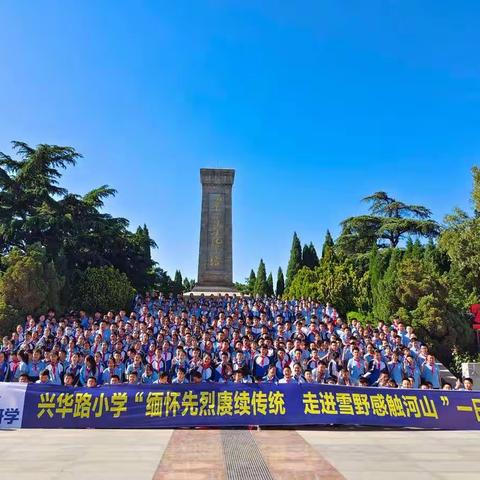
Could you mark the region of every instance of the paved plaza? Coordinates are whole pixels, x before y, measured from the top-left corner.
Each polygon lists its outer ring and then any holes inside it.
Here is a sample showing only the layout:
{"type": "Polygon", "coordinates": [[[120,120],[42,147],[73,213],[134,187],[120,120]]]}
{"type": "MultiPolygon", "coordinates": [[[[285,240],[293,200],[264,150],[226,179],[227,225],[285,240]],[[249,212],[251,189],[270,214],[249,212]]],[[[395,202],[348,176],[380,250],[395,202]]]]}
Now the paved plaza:
{"type": "Polygon", "coordinates": [[[228,480],[281,479],[401,479],[412,478],[416,480],[443,479],[477,480],[480,476],[480,432],[468,431],[421,431],[407,430],[333,429],[327,428],[319,430],[226,430],[204,429],[164,430],[24,430],[0,431],[2,448],[1,465],[1,478],[46,480],[93,479],[170,479],[181,480],[224,479],[228,480]]]}

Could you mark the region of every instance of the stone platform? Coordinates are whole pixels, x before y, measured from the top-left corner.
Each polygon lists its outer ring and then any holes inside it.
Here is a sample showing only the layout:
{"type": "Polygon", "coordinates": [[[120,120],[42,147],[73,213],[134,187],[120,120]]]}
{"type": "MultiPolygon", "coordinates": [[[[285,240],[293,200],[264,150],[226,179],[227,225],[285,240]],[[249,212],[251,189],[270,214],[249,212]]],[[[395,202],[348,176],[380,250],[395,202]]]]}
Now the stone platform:
{"type": "Polygon", "coordinates": [[[190,292],[184,293],[183,296],[186,297],[192,296],[196,298],[202,296],[209,297],[213,295],[215,297],[228,295],[231,296],[236,295],[240,295],[240,293],[234,289],[227,289],[219,287],[220,288],[209,288],[207,287],[203,288],[201,287],[196,290],[195,289],[190,292]]]}

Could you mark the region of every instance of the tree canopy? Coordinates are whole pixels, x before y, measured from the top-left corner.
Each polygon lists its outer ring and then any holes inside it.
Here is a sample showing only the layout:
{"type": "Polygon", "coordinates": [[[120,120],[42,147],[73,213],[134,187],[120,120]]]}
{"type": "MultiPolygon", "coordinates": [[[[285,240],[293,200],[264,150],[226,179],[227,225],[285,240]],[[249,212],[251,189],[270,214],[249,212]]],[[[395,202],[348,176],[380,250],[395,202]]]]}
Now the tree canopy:
{"type": "Polygon", "coordinates": [[[429,208],[396,200],[383,191],[362,199],[369,204],[369,214],[348,218],[341,223],[342,231],[336,241],[327,230],[318,265],[312,267],[304,261],[308,257],[309,245],[303,246],[302,262],[298,264],[298,252],[301,246],[296,232],[293,239],[289,265],[294,274],[282,295],[287,298],[309,298],[334,304],[342,318],[355,316],[365,322],[390,321],[396,317],[413,326],[419,335],[442,360],[449,361],[454,350],[467,351],[473,347],[473,336],[470,329],[467,312],[470,305],[480,301],[480,170],[476,166],[472,170],[473,183],[472,196],[473,214],[457,209],[445,218],[445,223],[441,226],[431,218],[432,214],[429,208]]]}
{"type": "Polygon", "coordinates": [[[140,292],[156,285],[170,291],[171,281],[152,259],[150,250],[156,247],[145,224],[130,232],[128,219],[111,216],[103,210],[105,200],[115,195],[117,190],[107,185],[101,185],[82,195],[70,192],[60,184],[63,170],[76,164],[83,157],[73,147],[41,144],[34,148],[24,142],[14,141],[12,145],[13,155],[0,152],[0,252],[6,259],[0,267],[6,276],[8,268],[7,262],[16,260],[23,255],[28,263],[40,255],[32,250],[34,245],[40,245],[47,265],[51,265],[62,279],[62,286],[58,294],[60,305],[69,306],[83,274],[88,268],[111,267],[126,275],[132,287],[140,292]]]}
{"type": "Polygon", "coordinates": [[[407,204],[391,197],[386,192],[380,191],[362,199],[369,205],[370,214],[346,218],[341,224],[342,232],[339,240],[348,253],[353,251],[366,253],[375,242],[382,246],[397,247],[401,239],[406,235],[415,235],[427,237],[436,237],[440,231],[440,227],[437,222],[431,219],[431,212],[428,208],[419,205],[407,204]]]}

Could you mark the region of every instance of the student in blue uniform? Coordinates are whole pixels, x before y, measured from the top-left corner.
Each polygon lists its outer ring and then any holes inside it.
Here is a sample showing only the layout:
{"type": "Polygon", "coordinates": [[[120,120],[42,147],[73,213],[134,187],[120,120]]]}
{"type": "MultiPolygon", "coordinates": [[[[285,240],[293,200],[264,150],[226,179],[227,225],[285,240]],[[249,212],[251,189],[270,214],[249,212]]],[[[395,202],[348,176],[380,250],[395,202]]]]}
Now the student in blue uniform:
{"type": "Polygon", "coordinates": [[[255,357],[253,361],[253,369],[252,373],[254,377],[263,377],[267,374],[270,363],[270,360],[268,356],[268,348],[265,344],[260,347],[260,354],[255,357]]]}
{"type": "Polygon", "coordinates": [[[127,376],[127,383],[130,385],[137,385],[140,383],[140,379],[137,371],[135,370],[133,370],[129,372],[127,376]]]}
{"type": "Polygon", "coordinates": [[[98,378],[99,372],[97,372],[97,368],[94,357],[91,355],[87,355],[85,358],[84,364],[81,369],[79,376],[79,386],[86,386],[88,378],[91,376],[98,378]]]}
{"type": "Polygon", "coordinates": [[[46,369],[41,372],[40,373],[39,380],[38,380],[34,383],[39,384],[46,385],[51,384],[50,379],[49,381],[50,373],[48,369],[46,369]]]}
{"type": "Polygon", "coordinates": [[[6,353],[1,351],[0,352],[0,382],[7,382],[9,379],[10,372],[9,367],[9,363],[6,357],[6,353]]]}
{"type": "Polygon", "coordinates": [[[28,373],[29,377],[32,382],[36,382],[39,378],[41,370],[42,372],[45,368],[45,362],[41,359],[42,353],[40,349],[35,349],[33,353],[32,360],[29,364],[28,373]]]}
{"type": "Polygon", "coordinates": [[[388,371],[391,379],[394,380],[397,385],[401,385],[403,378],[403,368],[401,363],[399,360],[399,355],[397,351],[392,352],[392,360],[387,363],[388,371]]]}
{"type": "Polygon", "coordinates": [[[388,376],[388,371],[385,363],[381,358],[381,352],[377,348],[374,352],[374,359],[370,362],[368,366],[368,370],[365,376],[368,379],[369,385],[373,385],[379,380],[381,372],[386,372],[388,376]]]}
{"type": "Polygon", "coordinates": [[[277,384],[278,380],[276,376],[276,369],[275,365],[270,365],[268,369],[267,375],[263,378],[263,383],[272,384],[277,384]]]}
{"type": "Polygon", "coordinates": [[[64,368],[62,364],[57,360],[59,360],[57,352],[52,351],[50,355],[50,362],[45,369],[49,372],[49,379],[51,384],[56,385],[62,385],[63,381],[64,368]]]}
{"type": "Polygon", "coordinates": [[[347,370],[349,373],[349,380],[353,385],[358,386],[360,378],[366,373],[366,363],[360,356],[360,352],[359,348],[355,346],[351,349],[352,357],[348,360],[347,365],[347,370]]]}
{"type": "Polygon", "coordinates": [[[147,363],[145,367],[145,370],[143,374],[142,373],[141,382],[143,384],[151,384],[155,383],[158,379],[158,374],[156,373],[151,365],[147,363]]]}
{"type": "Polygon", "coordinates": [[[177,370],[177,374],[175,378],[172,380],[172,384],[184,384],[189,383],[186,377],[186,372],[185,368],[181,367],[180,366],[177,370]]]}
{"type": "Polygon", "coordinates": [[[421,374],[420,369],[417,364],[412,354],[408,354],[405,358],[404,365],[403,364],[404,373],[405,377],[410,379],[411,378],[413,382],[411,388],[416,388],[414,389],[420,388],[421,380],[421,374]]]}
{"type": "Polygon", "coordinates": [[[23,383],[27,384],[30,383],[29,377],[28,375],[24,373],[25,374],[21,374],[19,378],[19,383],[23,383]]]}
{"type": "Polygon", "coordinates": [[[74,377],[72,373],[66,372],[68,373],[65,373],[63,378],[64,386],[67,387],[74,387],[75,385],[75,381],[74,377]]]}
{"type": "Polygon", "coordinates": [[[139,378],[143,375],[144,371],[144,367],[141,354],[137,352],[134,356],[133,361],[126,369],[126,375],[128,378],[128,375],[134,371],[138,373],[137,374],[139,378]]]}
{"type": "Polygon", "coordinates": [[[110,357],[108,361],[107,362],[107,367],[102,373],[102,384],[109,384],[112,376],[116,373],[115,370],[115,361],[113,357],[110,357]]]}
{"type": "Polygon", "coordinates": [[[440,378],[440,374],[438,366],[435,363],[435,358],[432,354],[428,354],[425,362],[422,366],[421,371],[421,378],[426,384],[427,382],[431,383],[434,389],[441,389],[440,378]]]}
{"type": "Polygon", "coordinates": [[[203,382],[207,382],[214,381],[214,369],[212,365],[212,362],[211,355],[207,353],[203,355],[203,363],[201,369],[202,380],[203,382]]]}
{"type": "Polygon", "coordinates": [[[283,378],[279,380],[278,384],[296,384],[298,383],[296,379],[294,377],[293,379],[292,371],[290,367],[291,366],[285,366],[283,372],[283,378]]]}

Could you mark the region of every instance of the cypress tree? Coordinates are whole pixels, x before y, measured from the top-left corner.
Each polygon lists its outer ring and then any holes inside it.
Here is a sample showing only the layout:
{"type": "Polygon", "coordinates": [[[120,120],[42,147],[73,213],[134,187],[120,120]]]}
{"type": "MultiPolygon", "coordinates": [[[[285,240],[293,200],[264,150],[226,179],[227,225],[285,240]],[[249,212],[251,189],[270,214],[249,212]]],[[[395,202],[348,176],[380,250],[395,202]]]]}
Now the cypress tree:
{"type": "Polygon", "coordinates": [[[302,267],[312,268],[311,267],[311,257],[309,245],[305,244],[304,245],[302,251],[302,267]]]}
{"type": "MultiPolygon", "coordinates": [[[[311,262],[311,268],[315,268],[319,266],[319,258],[318,256],[314,245],[313,242],[310,242],[309,246],[311,262]]],[[[333,238],[332,240],[332,247],[333,245],[333,238]]]]}
{"type": "Polygon", "coordinates": [[[375,310],[375,305],[377,304],[378,292],[378,285],[383,275],[383,272],[381,260],[377,245],[374,244],[370,253],[369,264],[369,274],[370,284],[371,300],[370,300],[372,311],[375,310]]]}
{"type": "Polygon", "coordinates": [[[256,280],[256,276],[254,271],[252,268],[248,279],[247,282],[248,293],[253,294],[254,294],[256,280]]]}
{"type": "Polygon", "coordinates": [[[173,288],[174,292],[172,293],[181,293],[183,290],[183,281],[182,276],[180,270],[176,270],[174,277],[173,284],[173,288]]]}
{"type": "Polygon", "coordinates": [[[390,317],[398,309],[399,305],[396,297],[396,293],[398,272],[398,268],[402,258],[402,251],[396,248],[391,251],[391,253],[388,266],[383,276],[376,286],[376,294],[374,297],[373,313],[376,318],[387,321],[390,317]]]}
{"type": "Polygon", "coordinates": [[[302,265],[302,251],[301,244],[296,232],[294,232],[290,254],[290,257],[287,269],[286,280],[286,288],[288,288],[297,272],[301,269],[302,265]]]}
{"type": "Polygon", "coordinates": [[[270,272],[267,279],[267,295],[268,297],[272,297],[274,296],[273,277],[271,272],[270,272]]]}
{"type": "Polygon", "coordinates": [[[261,258],[257,272],[255,285],[254,292],[255,295],[266,296],[268,288],[267,283],[266,269],[265,264],[261,258]]]}
{"type": "Polygon", "coordinates": [[[322,249],[322,259],[324,258],[327,249],[333,249],[334,245],[334,243],[333,239],[329,230],[327,229],[324,242],[322,249]]]}
{"type": "Polygon", "coordinates": [[[284,275],[281,267],[279,267],[277,274],[276,293],[277,297],[282,297],[285,289],[284,275]]]}

